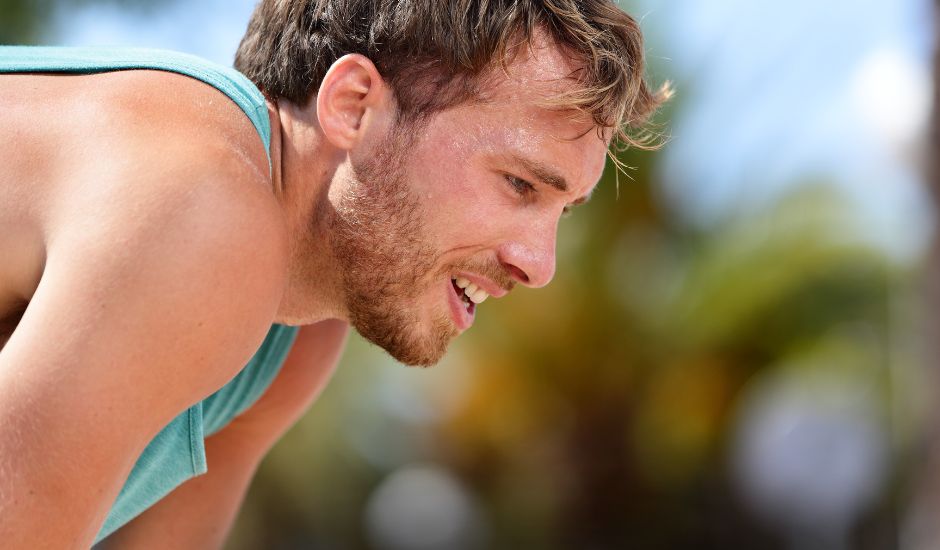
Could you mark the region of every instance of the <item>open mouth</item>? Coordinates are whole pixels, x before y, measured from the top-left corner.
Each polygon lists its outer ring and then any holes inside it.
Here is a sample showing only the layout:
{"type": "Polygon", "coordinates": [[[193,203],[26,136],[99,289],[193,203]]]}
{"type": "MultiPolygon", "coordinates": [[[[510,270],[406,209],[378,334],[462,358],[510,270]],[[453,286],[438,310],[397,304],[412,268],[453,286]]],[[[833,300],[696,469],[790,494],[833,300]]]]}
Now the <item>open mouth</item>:
{"type": "Polygon", "coordinates": [[[464,288],[459,287],[456,279],[451,279],[452,287],[458,298],[466,309],[469,315],[474,315],[476,305],[467,295],[464,288]]]}
{"type": "Polygon", "coordinates": [[[472,324],[474,319],[477,306],[489,297],[489,293],[466,278],[459,276],[455,276],[451,278],[451,288],[453,295],[449,297],[449,301],[452,314],[452,318],[458,329],[463,330],[469,328],[472,324]]]}

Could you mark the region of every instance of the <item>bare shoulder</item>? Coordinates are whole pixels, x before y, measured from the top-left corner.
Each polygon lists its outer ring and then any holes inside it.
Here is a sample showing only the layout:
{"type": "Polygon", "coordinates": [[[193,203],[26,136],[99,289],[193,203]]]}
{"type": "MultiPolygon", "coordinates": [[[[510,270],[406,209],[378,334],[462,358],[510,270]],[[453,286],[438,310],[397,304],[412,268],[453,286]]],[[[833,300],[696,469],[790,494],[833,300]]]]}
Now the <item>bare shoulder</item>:
{"type": "MultiPolygon", "coordinates": [[[[57,186],[49,211],[47,257],[43,283],[68,289],[84,283],[83,289],[61,295],[83,309],[106,303],[125,314],[147,311],[136,318],[144,331],[168,330],[192,343],[182,356],[216,356],[198,378],[180,384],[193,389],[184,400],[192,400],[222,384],[248,359],[270,325],[279,303],[287,271],[287,242],[281,210],[270,187],[265,153],[255,130],[240,109],[218,91],[190,78],[150,70],[99,75],[100,93],[92,94],[77,116],[96,137],[91,143],[78,143],[63,161],[69,172],[57,186]]],[[[123,343],[113,341],[111,345],[140,346],[136,332],[123,343]]]]}
{"type": "MultiPolygon", "coordinates": [[[[37,199],[28,210],[39,220],[44,251],[41,277],[20,320],[0,354],[0,469],[11,473],[0,495],[0,515],[14,513],[13,547],[34,547],[33,539],[61,546],[89,544],[137,457],[151,438],[182,410],[218,389],[240,370],[261,343],[277,311],[286,276],[286,235],[279,207],[266,180],[266,159],[250,123],[239,120],[237,108],[196,83],[154,77],[149,88],[135,72],[75,77],[38,76],[19,81],[41,91],[29,106],[35,115],[21,126],[30,132],[30,161],[8,184],[24,190],[34,181],[37,199]],[[47,510],[58,510],[57,521],[51,521],[47,510]],[[170,86],[156,94],[151,86],[170,86]]],[[[0,530],[10,540],[7,523],[0,530]]]]}
{"type": "Polygon", "coordinates": [[[150,140],[157,139],[178,158],[197,166],[201,163],[217,170],[224,169],[229,176],[253,176],[265,181],[269,180],[269,165],[261,138],[248,117],[232,99],[214,87],[186,75],[154,70],[136,70],[104,74],[99,76],[108,79],[108,93],[100,96],[108,119],[125,133],[138,135],[151,147],[150,140]]]}
{"type": "MultiPolygon", "coordinates": [[[[71,158],[62,159],[69,170],[54,194],[58,200],[51,206],[52,215],[64,225],[87,224],[86,212],[96,211],[102,223],[113,222],[117,231],[132,231],[141,224],[161,227],[161,236],[176,234],[184,242],[198,242],[201,237],[231,239],[238,245],[260,251],[260,245],[273,256],[284,252],[286,240],[281,212],[273,193],[267,157],[261,140],[247,116],[229,98],[211,86],[182,75],[158,71],[129,71],[90,76],[104,80],[96,84],[101,92],[87,95],[79,114],[85,131],[93,132],[96,138],[89,143],[77,144],[71,158]]],[[[268,257],[268,264],[278,265],[277,257],[268,257]]]]}

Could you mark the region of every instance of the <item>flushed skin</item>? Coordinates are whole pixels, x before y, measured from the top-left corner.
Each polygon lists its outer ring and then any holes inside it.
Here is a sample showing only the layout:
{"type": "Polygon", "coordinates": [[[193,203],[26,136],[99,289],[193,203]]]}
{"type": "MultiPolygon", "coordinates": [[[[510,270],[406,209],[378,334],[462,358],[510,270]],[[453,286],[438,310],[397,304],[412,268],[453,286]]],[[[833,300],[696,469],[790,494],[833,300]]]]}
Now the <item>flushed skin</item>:
{"type": "MultiPolygon", "coordinates": [[[[492,295],[501,295],[517,283],[538,287],[547,284],[555,271],[554,245],[558,219],[566,207],[584,201],[603,171],[607,143],[586,120],[572,119],[572,115],[539,106],[571,84],[563,77],[572,71],[570,64],[547,44],[540,44],[510,67],[509,75],[494,82],[484,101],[460,105],[436,115],[415,138],[394,138],[408,142],[387,145],[395,114],[391,93],[369,60],[356,54],[340,59],[329,74],[316,101],[321,154],[282,159],[284,165],[306,167],[333,177],[323,203],[308,201],[310,210],[298,213],[298,224],[321,219],[320,225],[290,233],[305,241],[289,248],[298,252],[294,266],[334,257],[338,265],[297,270],[281,305],[294,322],[316,319],[326,304],[334,307],[333,315],[349,315],[361,333],[379,343],[403,362],[433,365],[443,353],[447,343],[461,328],[450,317],[451,278],[463,275],[476,281],[492,295]],[[371,293],[358,300],[341,291],[325,297],[310,272],[344,275],[347,281],[334,283],[331,288],[360,288],[371,293]],[[528,169],[536,165],[565,178],[568,190],[562,191],[543,183],[523,193],[512,183],[518,179],[534,183],[539,179],[528,169]],[[374,162],[378,150],[408,148],[398,162],[374,162]],[[347,232],[336,229],[353,224],[356,235],[337,243],[347,232]],[[343,89],[362,95],[352,103],[343,89]],[[348,120],[362,120],[353,135],[348,120]],[[324,165],[321,159],[342,158],[340,163],[324,165]],[[345,297],[345,304],[329,304],[338,297],[345,297]],[[366,312],[356,311],[360,301],[366,312]],[[348,281],[351,273],[360,280],[348,281]]],[[[294,117],[282,120],[282,128],[293,124],[294,117]]],[[[302,186],[317,192],[318,184],[302,186]]]]}
{"type": "Polygon", "coordinates": [[[547,100],[572,90],[578,66],[549,39],[540,34],[480,90],[480,98],[435,112],[414,133],[401,128],[395,95],[372,60],[360,54],[344,55],[331,64],[315,96],[304,102],[273,98],[270,102],[272,171],[253,126],[218,91],[186,77],[149,70],[78,76],[0,75],[0,108],[4,114],[0,143],[0,258],[0,346],[0,540],[9,548],[88,548],[137,456],[158,430],[180,412],[229,381],[252,355],[272,322],[307,325],[277,380],[255,406],[205,443],[210,462],[225,465],[187,483],[115,534],[110,542],[128,547],[208,548],[221,545],[258,461],[322,388],[340,355],[348,321],[403,362],[428,365],[438,361],[450,340],[469,325],[455,305],[454,278],[465,278],[495,297],[520,284],[537,287],[548,283],[554,274],[556,223],[565,208],[586,200],[602,172],[611,133],[591,118],[545,105],[547,100]]]}

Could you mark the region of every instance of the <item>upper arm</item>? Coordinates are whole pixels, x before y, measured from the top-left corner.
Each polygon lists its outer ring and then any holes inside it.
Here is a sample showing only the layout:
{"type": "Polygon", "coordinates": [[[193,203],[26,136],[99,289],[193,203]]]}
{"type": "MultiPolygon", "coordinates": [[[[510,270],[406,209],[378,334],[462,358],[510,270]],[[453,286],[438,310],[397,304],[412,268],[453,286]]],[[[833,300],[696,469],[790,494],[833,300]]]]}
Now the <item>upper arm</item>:
{"type": "Polygon", "coordinates": [[[347,339],[349,327],[347,322],[336,319],[330,319],[302,327],[283,366],[277,376],[258,401],[232,422],[245,434],[244,438],[253,440],[253,444],[261,453],[266,452],[291,425],[298,420],[328,383],[341,357],[347,339]]]}
{"type": "Polygon", "coordinates": [[[14,547],[39,541],[59,547],[89,545],[140,451],[155,433],[184,408],[212,392],[237,372],[262,340],[278,306],[285,271],[283,237],[276,213],[255,182],[219,181],[209,173],[173,163],[135,172],[132,180],[123,172],[76,172],[75,181],[89,186],[66,197],[69,207],[51,213],[47,260],[40,284],[14,334],[0,353],[0,535],[14,547]]]}
{"type": "Polygon", "coordinates": [[[337,320],[328,320],[301,328],[290,354],[276,379],[257,403],[220,431],[207,438],[205,445],[209,468],[207,473],[187,481],[160,501],[111,535],[107,540],[115,548],[212,548],[221,546],[234,520],[257,466],[276,439],[300,416],[326,384],[337,363],[345,342],[348,324],[337,320]]]}

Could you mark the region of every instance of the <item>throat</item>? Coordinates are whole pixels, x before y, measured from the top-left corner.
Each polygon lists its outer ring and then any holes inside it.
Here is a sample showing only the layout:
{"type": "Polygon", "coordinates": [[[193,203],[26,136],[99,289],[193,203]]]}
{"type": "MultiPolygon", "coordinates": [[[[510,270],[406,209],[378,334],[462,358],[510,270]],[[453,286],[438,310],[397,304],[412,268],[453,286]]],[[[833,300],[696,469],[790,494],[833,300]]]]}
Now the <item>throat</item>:
{"type": "Polygon", "coordinates": [[[15,330],[23,316],[29,303],[24,301],[16,304],[12,307],[0,313],[0,350],[3,349],[15,330]]]}

